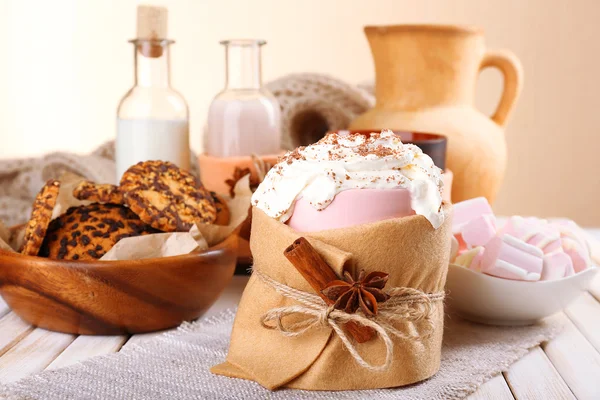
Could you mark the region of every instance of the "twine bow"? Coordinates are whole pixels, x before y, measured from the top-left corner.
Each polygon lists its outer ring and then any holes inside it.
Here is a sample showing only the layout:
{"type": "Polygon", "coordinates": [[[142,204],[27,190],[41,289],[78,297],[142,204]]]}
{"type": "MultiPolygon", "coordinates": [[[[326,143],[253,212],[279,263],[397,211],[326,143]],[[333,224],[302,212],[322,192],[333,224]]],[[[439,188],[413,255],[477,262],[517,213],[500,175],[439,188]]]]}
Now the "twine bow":
{"type": "Polygon", "coordinates": [[[432,304],[444,300],[444,292],[428,294],[414,288],[400,287],[393,288],[387,291],[391,298],[384,303],[381,303],[376,317],[367,318],[362,312],[350,314],[328,305],[317,295],[299,290],[283,284],[258,271],[254,270],[259,279],[284,296],[301,304],[289,306],[274,308],[266,312],[261,319],[261,323],[265,328],[277,330],[284,336],[293,337],[299,336],[311,329],[320,326],[324,326],[332,328],[358,364],[371,371],[384,371],[388,369],[393,359],[393,344],[392,337],[410,341],[419,341],[430,336],[434,328],[432,320],[432,304]],[[356,347],[350,340],[341,326],[350,321],[372,328],[378,335],[384,344],[386,349],[385,363],[379,365],[372,365],[362,357],[356,347]],[[408,323],[422,322],[424,326],[422,334],[401,331],[394,326],[395,323],[408,323]],[[285,325],[283,321],[285,317],[295,314],[299,314],[308,317],[301,321],[285,325]]]}

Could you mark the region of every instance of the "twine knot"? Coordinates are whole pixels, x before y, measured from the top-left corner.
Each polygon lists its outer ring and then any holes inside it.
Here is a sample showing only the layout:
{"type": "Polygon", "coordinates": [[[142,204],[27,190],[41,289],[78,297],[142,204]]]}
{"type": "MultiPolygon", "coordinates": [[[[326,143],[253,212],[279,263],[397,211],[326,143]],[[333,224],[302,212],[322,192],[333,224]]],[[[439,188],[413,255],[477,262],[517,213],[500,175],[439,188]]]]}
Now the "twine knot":
{"type": "Polygon", "coordinates": [[[351,314],[335,309],[333,305],[327,305],[322,298],[315,294],[302,291],[283,284],[258,271],[253,270],[259,279],[282,295],[295,301],[300,304],[270,309],[261,318],[262,327],[279,331],[284,336],[295,337],[299,336],[311,329],[319,326],[332,328],[358,364],[371,371],[386,371],[390,366],[393,359],[393,344],[392,337],[415,342],[430,336],[435,328],[432,319],[434,302],[441,302],[444,298],[444,292],[438,292],[429,294],[415,288],[401,287],[396,287],[387,291],[390,297],[385,303],[381,303],[377,315],[372,317],[367,317],[361,311],[351,314]],[[349,322],[353,322],[373,329],[385,346],[386,354],[384,363],[380,365],[374,365],[366,361],[360,354],[355,345],[348,337],[341,325],[349,322]],[[421,323],[423,328],[421,333],[400,330],[393,325],[404,322],[421,323]],[[302,315],[307,317],[295,323],[284,324],[284,318],[292,315],[302,315]]]}
{"type": "Polygon", "coordinates": [[[335,310],[334,305],[331,305],[326,308],[325,312],[321,313],[319,317],[319,324],[322,326],[329,326],[329,324],[330,314],[335,310]]]}

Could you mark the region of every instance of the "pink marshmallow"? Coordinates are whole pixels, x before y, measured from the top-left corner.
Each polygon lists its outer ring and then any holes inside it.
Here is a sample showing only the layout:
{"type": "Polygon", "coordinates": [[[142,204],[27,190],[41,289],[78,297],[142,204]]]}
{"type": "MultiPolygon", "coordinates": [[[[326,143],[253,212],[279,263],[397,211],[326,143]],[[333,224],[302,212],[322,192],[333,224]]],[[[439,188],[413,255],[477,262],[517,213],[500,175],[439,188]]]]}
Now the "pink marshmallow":
{"type": "Polygon", "coordinates": [[[496,217],[492,214],[482,214],[463,225],[461,232],[463,240],[468,246],[469,249],[477,246],[483,246],[496,235],[496,217]]]}
{"type": "Polygon", "coordinates": [[[468,250],[468,247],[462,236],[462,234],[458,233],[454,235],[454,237],[458,244],[458,249],[457,253],[460,254],[464,253],[463,252],[468,250]]]}
{"type": "Polygon", "coordinates": [[[559,279],[565,277],[568,272],[573,270],[573,264],[571,259],[568,255],[563,252],[557,252],[549,254],[545,254],[543,260],[543,268],[540,280],[544,281],[549,280],[554,280],[559,279]]]}
{"type": "Polygon", "coordinates": [[[561,249],[560,231],[553,225],[542,219],[531,217],[526,218],[519,216],[511,216],[500,232],[503,234],[508,234],[524,241],[529,244],[533,245],[542,249],[545,254],[551,253],[561,249]]]}
{"type": "Polygon", "coordinates": [[[463,225],[483,214],[494,214],[486,198],[482,197],[476,198],[453,204],[453,233],[459,233],[461,230],[463,225]]]}
{"type": "Polygon", "coordinates": [[[458,254],[459,246],[458,240],[453,236],[451,238],[451,244],[450,261],[453,262],[456,258],[458,254]]]}
{"type": "Polygon", "coordinates": [[[455,261],[455,264],[460,265],[473,270],[480,271],[481,269],[481,264],[483,257],[484,251],[484,247],[477,247],[467,251],[458,256],[455,261]]]}
{"type": "Polygon", "coordinates": [[[565,273],[565,277],[568,277],[575,274],[575,273],[573,265],[572,258],[571,261],[568,265],[567,263],[567,269],[565,273]]]}
{"type": "Polygon", "coordinates": [[[562,242],[559,235],[554,234],[553,232],[548,232],[547,228],[546,230],[541,231],[526,242],[542,249],[545,254],[552,253],[562,249],[562,242]]]}
{"type": "Polygon", "coordinates": [[[567,234],[575,235],[580,239],[585,241],[585,233],[581,227],[576,223],[572,220],[564,218],[559,218],[554,220],[553,218],[552,223],[560,229],[562,233],[567,234]]]}
{"type": "Polygon", "coordinates": [[[498,231],[502,234],[509,234],[509,235],[521,238],[528,234],[532,230],[538,228],[542,221],[536,218],[529,217],[527,218],[520,216],[512,216],[506,221],[505,225],[498,231]]]}
{"type": "Polygon", "coordinates": [[[574,221],[566,219],[554,220],[553,223],[560,231],[563,249],[571,258],[573,262],[574,272],[577,273],[586,269],[592,265],[591,254],[590,248],[584,232],[574,221]]]}
{"type": "Polygon", "coordinates": [[[588,250],[586,246],[579,242],[568,237],[562,237],[562,246],[565,253],[571,258],[573,267],[574,273],[580,272],[588,268],[591,263],[588,250]]]}
{"type": "Polygon", "coordinates": [[[543,267],[543,254],[542,250],[510,235],[504,234],[505,235],[493,237],[484,247],[485,249],[481,263],[481,269],[483,273],[503,278],[516,280],[537,281],[540,279],[543,267]]]}

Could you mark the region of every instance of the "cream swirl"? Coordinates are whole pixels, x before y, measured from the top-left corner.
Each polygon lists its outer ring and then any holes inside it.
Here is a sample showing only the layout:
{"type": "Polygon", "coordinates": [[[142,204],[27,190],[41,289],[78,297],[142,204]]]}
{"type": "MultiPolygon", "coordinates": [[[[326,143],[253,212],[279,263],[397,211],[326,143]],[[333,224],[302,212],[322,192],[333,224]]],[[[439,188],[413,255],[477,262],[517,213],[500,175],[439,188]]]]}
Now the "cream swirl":
{"type": "Polygon", "coordinates": [[[435,166],[431,158],[415,145],[402,143],[399,136],[388,130],[384,130],[380,133],[373,133],[369,135],[329,133],[317,143],[286,153],[269,172],[252,197],[252,204],[262,210],[271,217],[283,222],[287,221],[293,212],[295,201],[302,197],[318,210],[323,210],[330,204],[339,192],[350,189],[386,189],[405,188],[411,192],[411,207],[416,213],[427,218],[435,229],[443,223],[444,215],[441,210],[443,184],[441,177],[441,170],[435,166]]]}

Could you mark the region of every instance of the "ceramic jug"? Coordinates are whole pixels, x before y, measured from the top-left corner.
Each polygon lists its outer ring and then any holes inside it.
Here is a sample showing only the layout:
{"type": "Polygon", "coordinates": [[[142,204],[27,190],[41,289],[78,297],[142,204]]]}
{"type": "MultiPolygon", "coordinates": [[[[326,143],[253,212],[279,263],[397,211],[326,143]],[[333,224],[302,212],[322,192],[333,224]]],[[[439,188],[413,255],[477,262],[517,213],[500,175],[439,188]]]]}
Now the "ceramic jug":
{"type": "Polygon", "coordinates": [[[506,144],[504,136],[504,128],[514,107],[522,87],[523,76],[521,64],[513,54],[505,50],[497,51],[485,49],[483,30],[473,27],[422,25],[366,26],[365,31],[374,58],[376,81],[376,106],[351,122],[350,129],[384,129],[436,133],[445,135],[448,139],[447,167],[455,173],[451,199],[456,202],[475,197],[483,196],[493,203],[503,179],[506,165],[506,144]],[[488,67],[498,68],[504,76],[504,88],[496,112],[490,118],[473,107],[477,79],[480,71],[488,67]]]}

